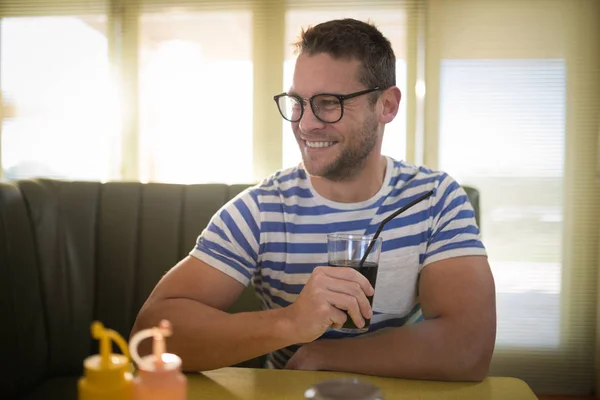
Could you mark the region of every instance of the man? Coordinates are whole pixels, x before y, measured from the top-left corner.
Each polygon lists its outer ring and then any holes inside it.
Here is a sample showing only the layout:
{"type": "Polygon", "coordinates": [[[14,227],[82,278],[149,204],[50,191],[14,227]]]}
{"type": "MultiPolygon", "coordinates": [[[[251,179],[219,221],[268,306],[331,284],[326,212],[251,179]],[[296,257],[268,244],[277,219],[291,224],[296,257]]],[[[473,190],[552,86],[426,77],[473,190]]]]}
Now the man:
{"type": "Polygon", "coordinates": [[[156,324],[164,317],[171,321],[177,334],[169,340],[169,349],[181,356],[186,370],[205,370],[228,366],[268,353],[267,367],[318,370],[332,370],[406,378],[479,381],[487,375],[495,340],[495,286],[466,192],[446,174],[414,166],[380,155],[384,126],[395,118],[402,95],[395,85],[395,57],[388,40],[372,25],[347,19],[325,22],[302,33],[292,86],[288,92],[274,97],[282,117],[290,121],[304,161],[297,167],[278,172],[224,205],[201,234],[193,251],[161,279],[139,314],[133,332],[156,324]],[[373,306],[366,299],[375,292],[367,280],[354,269],[327,266],[326,233],[339,232],[372,234],[385,217],[431,189],[432,195],[386,225],[373,306]],[[263,302],[264,311],[230,314],[225,312],[251,280],[263,302]],[[369,332],[352,337],[336,331],[347,319],[345,309],[358,327],[364,326],[364,318],[372,318],[369,332]]]}

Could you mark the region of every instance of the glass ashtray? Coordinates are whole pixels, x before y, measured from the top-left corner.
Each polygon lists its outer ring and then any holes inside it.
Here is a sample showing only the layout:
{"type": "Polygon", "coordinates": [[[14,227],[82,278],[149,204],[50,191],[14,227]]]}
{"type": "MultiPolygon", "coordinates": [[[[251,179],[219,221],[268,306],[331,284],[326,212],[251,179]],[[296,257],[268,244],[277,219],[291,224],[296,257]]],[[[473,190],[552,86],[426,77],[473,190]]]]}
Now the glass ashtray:
{"type": "Polygon", "coordinates": [[[383,400],[383,396],[381,390],[376,386],[370,383],[354,378],[340,378],[323,381],[315,384],[306,390],[304,394],[305,399],[316,400],[383,400]]]}

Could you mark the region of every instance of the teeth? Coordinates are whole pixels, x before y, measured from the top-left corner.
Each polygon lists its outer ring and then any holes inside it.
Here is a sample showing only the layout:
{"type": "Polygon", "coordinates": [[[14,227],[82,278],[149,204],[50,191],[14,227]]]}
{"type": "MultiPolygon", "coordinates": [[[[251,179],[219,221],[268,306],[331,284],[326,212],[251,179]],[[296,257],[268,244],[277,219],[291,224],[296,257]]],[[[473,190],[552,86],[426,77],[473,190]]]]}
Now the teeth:
{"type": "Polygon", "coordinates": [[[314,142],[306,141],[306,145],[311,148],[323,148],[328,147],[334,144],[334,142],[322,142],[324,141],[318,142],[314,142]]]}

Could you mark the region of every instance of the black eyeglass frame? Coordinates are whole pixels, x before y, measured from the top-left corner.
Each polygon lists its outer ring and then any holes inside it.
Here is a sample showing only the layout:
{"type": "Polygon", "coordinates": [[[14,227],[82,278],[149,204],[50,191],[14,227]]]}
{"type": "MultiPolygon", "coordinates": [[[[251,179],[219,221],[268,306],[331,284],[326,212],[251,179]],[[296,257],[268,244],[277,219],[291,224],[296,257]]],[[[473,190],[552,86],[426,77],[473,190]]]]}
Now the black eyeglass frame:
{"type": "Polygon", "coordinates": [[[331,93],[322,93],[316,94],[307,99],[303,98],[298,95],[293,94],[289,94],[285,92],[274,96],[273,98],[282,117],[286,120],[293,123],[299,122],[303,116],[305,108],[305,100],[309,102],[311,109],[318,120],[325,123],[337,123],[343,118],[344,112],[344,101],[350,99],[366,94],[374,92],[378,90],[383,90],[379,87],[375,87],[373,88],[367,89],[343,95],[331,93]],[[315,111],[316,106],[314,105],[313,100],[319,96],[331,96],[336,98],[339,100],[341,109],[340,116],[336,121],[326,121],[320,118],[317,111],[315,111]],[[282,111],[279,99],[284,96],[296,98],[301,106],[300,116],[297,119],[293,120],[286,117],[282,111]]]}

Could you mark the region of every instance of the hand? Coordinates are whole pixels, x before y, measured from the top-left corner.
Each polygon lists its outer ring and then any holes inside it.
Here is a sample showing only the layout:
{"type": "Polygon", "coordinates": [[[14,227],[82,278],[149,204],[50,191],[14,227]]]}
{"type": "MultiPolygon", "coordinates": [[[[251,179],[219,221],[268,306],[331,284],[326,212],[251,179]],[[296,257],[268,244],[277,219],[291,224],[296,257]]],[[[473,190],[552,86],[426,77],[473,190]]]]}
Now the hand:
{"type": "Polygon", "coordinates": [[[319,355],[318,347],[321,341],[316,341],[301,346],[288,361],[284,367],[284,369],[297,370],[317,370],[321,369],[319,355]]]}
{"type": "Polygon", "coordinates": [[[297,343],[306,343],[311,342],[319,337],[330,327],[339,328],[345,323],[348,315],[340,310],[346,310],[357,327],[363,327],[365,323],[363,318],[371,318],[372,312],[367,296],[373,296],[374,290],[367,279],[357,271],[351,268],[339,267],[317,267],[313,271],[309,279],[294,303],[287,307],[289,318],[293,326],[293,333],[298,336],[297,343]]]}

